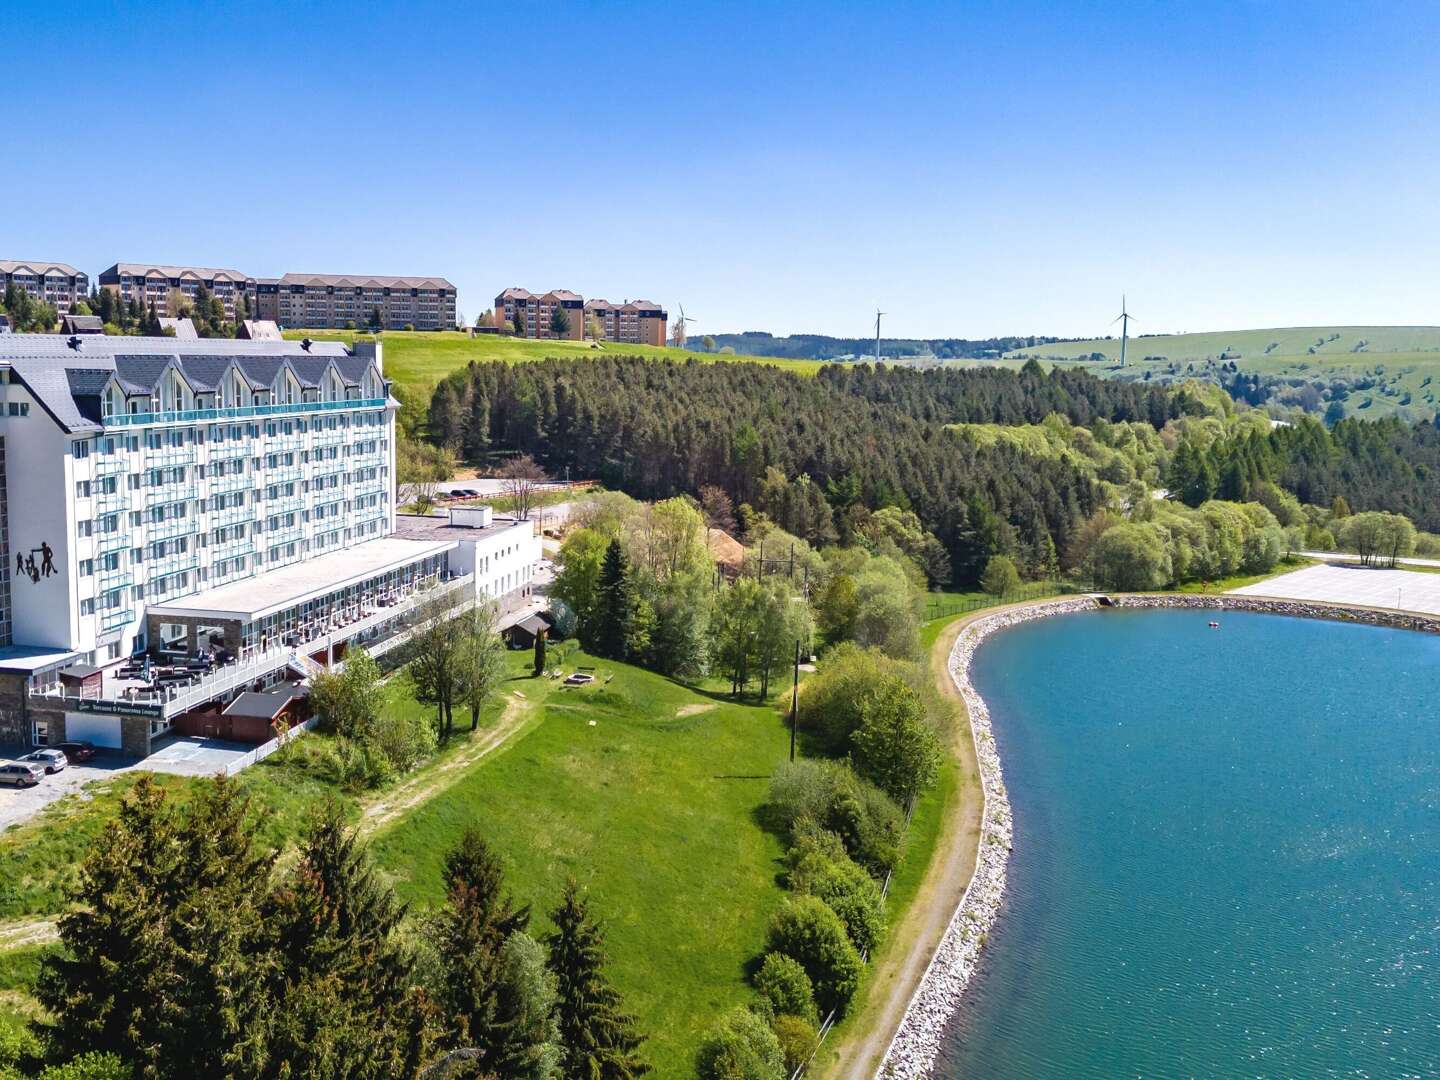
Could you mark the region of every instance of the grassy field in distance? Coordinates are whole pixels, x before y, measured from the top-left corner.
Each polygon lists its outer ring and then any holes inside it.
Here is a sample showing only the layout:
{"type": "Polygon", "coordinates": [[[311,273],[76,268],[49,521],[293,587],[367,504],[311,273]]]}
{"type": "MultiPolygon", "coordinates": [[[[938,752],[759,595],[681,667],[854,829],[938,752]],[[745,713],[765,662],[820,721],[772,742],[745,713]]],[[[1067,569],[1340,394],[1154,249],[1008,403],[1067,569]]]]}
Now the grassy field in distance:
{"type": "MultiPolygon", "coordinates": [[[[1102,377],[1137,380],[1164,375],[1176,376],[1175,366],[1193,366],[1198,375],[1206,365],[1232,362],[1242,371],[1306,382],[1341,380],[1353,384],[1362,379],[1374,379],[1375,386],[1352,390],[1344,400],[1347,415],[1375,419],[1401,412],[1412,420],[1432,417],[1440,404],[1440,327],[1408,326],[1378,327],[1332,326],[1242,330],[1129,338],[1126,368],[1118,368],[1120,342],[1118,337],[1049,344],[1009,353],[1000,362],[1008,367],[1032,356],[1044,363],[1080,366],[1102,377]],[[1104,360],[1088,360],[1093,353],[1103,354],[1104,360]]],[[[962,364],[991,361],[957,361],[962,364]]]]}
{"type": "MultiPolygon", "coordinates": [[[[770,364],[803,374],[813,374],[821,365],[820,361],[697,353],[676,349],[608,342],[603,349],[593,348],[590,342],[531,340],[490,334],[472,338],[466,332],[392,331],[383,334],[385,373],[407,389],[426,395],[448,374],[474,361],[501,360],[513,363],[537,360],[550,357],[589,358],[600,356],[637,355],[659,359],[685,360],[696,359],[705,362],[741,361],[770,364]]],[[[371,335],[350,331],[294,329],[284,332],[287,339],[343,340],[368,339],[371,335]]]]}

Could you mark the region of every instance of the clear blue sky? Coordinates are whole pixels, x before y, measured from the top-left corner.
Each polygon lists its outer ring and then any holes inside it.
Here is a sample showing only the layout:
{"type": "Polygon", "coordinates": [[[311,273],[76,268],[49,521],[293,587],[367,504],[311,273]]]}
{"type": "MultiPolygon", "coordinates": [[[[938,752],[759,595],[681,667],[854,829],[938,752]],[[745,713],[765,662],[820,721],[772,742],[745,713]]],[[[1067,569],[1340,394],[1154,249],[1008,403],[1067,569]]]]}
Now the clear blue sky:
{"type": "Polygon", "coordinates": [[[1142,331],[1331,323],[1439,323],[1440,6],[1416,4],[875,4],[719,5],[330,3],[154,4],[11,0],[0,6],[0,66],[9,89],[0,141],[0,256],[71,261],[93,274],[116,260],[209,264],[252,272],[442,273],[458,284],[461,310],[472,320],[507,285],[686,305],[698,331],[756,329],[866,335],[881,304],[887,335],[1103,334],[1125,291],[1142,331]]]}

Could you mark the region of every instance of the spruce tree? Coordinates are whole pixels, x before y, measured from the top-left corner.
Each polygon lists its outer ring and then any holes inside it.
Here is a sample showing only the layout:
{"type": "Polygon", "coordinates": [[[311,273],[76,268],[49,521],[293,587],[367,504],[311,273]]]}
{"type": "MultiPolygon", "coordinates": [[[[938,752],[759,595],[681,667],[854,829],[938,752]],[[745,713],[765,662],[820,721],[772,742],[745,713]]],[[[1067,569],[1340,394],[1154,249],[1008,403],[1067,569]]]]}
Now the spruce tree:
{"type": "Polygon", "coordinates": [[[444,973],[439,995],[447,1045],[479,1048],[478,1071],[484,1072],[505,1040],[498,999],[503,966],[502,955],[507,939],[527,927],[530,913],[528,906],[517,906],[504,889],[504,869],[499,858],[476,829],[466,830],[458,846],[446,855],[443,868],[449,904],[435,922],[436,945],[444,973]]]}
{"type": "Polygon", "coordinates": [[[551,969],[556,978],[558,995],[557,1016],[562,1047],[562,1075],[587,1080],[629,1080],[649,1073],[649,1067],[636,1052],[645,1038],[635,1029],[635,1019],[623,1011],[621,997],[603,972],[606,960],[603,929],[589,914],[588,902],[573,879],[567,883],[563,900],[550,916],[557,930],[547,938],[551,969]]]}
{"type": "Polygon", "coordinates": [[[609,542],[601,568],[597,601],[596,650],[602,656],[618,660],[626,660],[632,639],[638,599],[635,592],[628,563],[619,540],[609,542]]]}
{"type": "Polygon", "coordinates": [[[265,929],[263,906],[274,856],[256,851],[248,803],[233,782],[221,780],[208,785],[183,814],[175,811],[154,781],[143,777],[123,803],[116,822],[89,851],[73,898],[80,907],[60,920],[61,954],[44,959],[36,996],[56,1017],[44,1030],[60,1052],[113,1052],[142,1075],[155,1078],[247,1075],[246,1046],[263,1021],[265,929]]]}
{"type": "Polygon", "coordinates": [[[405,910],[379,876],[335,804],[330,804],[317,816],[305,838],[299,863],[287,884],[277,890],[266,921],[272,930],[274,960],[270,993],[274,1005],[268,1038],[254,1061],[256,1075],[321,1080],[327,1076],[382,1077],[413,1074],[428,1050],[424,1004],[412,989],[414,963],[397,935],[405,910]]]}

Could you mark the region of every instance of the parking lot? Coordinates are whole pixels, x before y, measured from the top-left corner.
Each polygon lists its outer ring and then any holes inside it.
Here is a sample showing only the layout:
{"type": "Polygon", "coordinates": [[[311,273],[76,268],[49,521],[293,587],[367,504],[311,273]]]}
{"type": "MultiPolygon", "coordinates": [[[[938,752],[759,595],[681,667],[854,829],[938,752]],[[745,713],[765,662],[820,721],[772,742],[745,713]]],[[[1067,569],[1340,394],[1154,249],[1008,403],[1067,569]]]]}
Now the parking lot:
{"type": "Polygon", "coordinates": [[[1440,615],[1440,574],[1396,569],[1366,568],[1328,564],[1308,567],[1235,590],[1235,594],[1274,597],[1304,601],[1317,601],[1440,615]]]}
{"type": "MultiPolygon", "coordinates": [[[[92,761],[82,764],[70,765],[59,773],[49,775],[38,786],[27,788],[0,787],[0,830],[28,819],[53,802],[78,791],[88,782],[112,778],[123,772],[141,770],[187,776],[210,776],[222,770],[254,749],[252,745],[216,739],[182,736],[168,736],[156,741],[154,752],[144,760],[135,760],[112,750],[99,750],[92,761]]],[[[28,752],[24,747],[0,747],[0,761],[11,761],[28,752]]]]}

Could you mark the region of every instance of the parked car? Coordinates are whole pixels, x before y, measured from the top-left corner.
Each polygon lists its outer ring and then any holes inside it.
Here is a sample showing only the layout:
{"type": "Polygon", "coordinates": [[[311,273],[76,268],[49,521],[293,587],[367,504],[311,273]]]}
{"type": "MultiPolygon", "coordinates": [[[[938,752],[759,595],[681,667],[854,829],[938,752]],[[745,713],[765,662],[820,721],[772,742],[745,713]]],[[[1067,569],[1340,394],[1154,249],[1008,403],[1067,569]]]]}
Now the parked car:
{"type": "Polygon", "coordinates": [[[58,749],[42,748],[25,755],[18,760],[23,763],[32,763],[43,767],[44,772],[48,774],[62,771],[68,764],[66,755],[58,749]]]}
{"type": "Polygon", "coordinates": [[[29,762],[15,762],[0,766],[0,784],[22,787],[34,786],[38,784],[45,778],[46,770],[40,765],[29,762]]]}
{"type": "Polygon", "coordinates": [[[65,741],[50,748],[63,752],[70,764],[82,763],[93,759],[95,755],[95,748],[93,744],[87,741],[65,741]]]}

